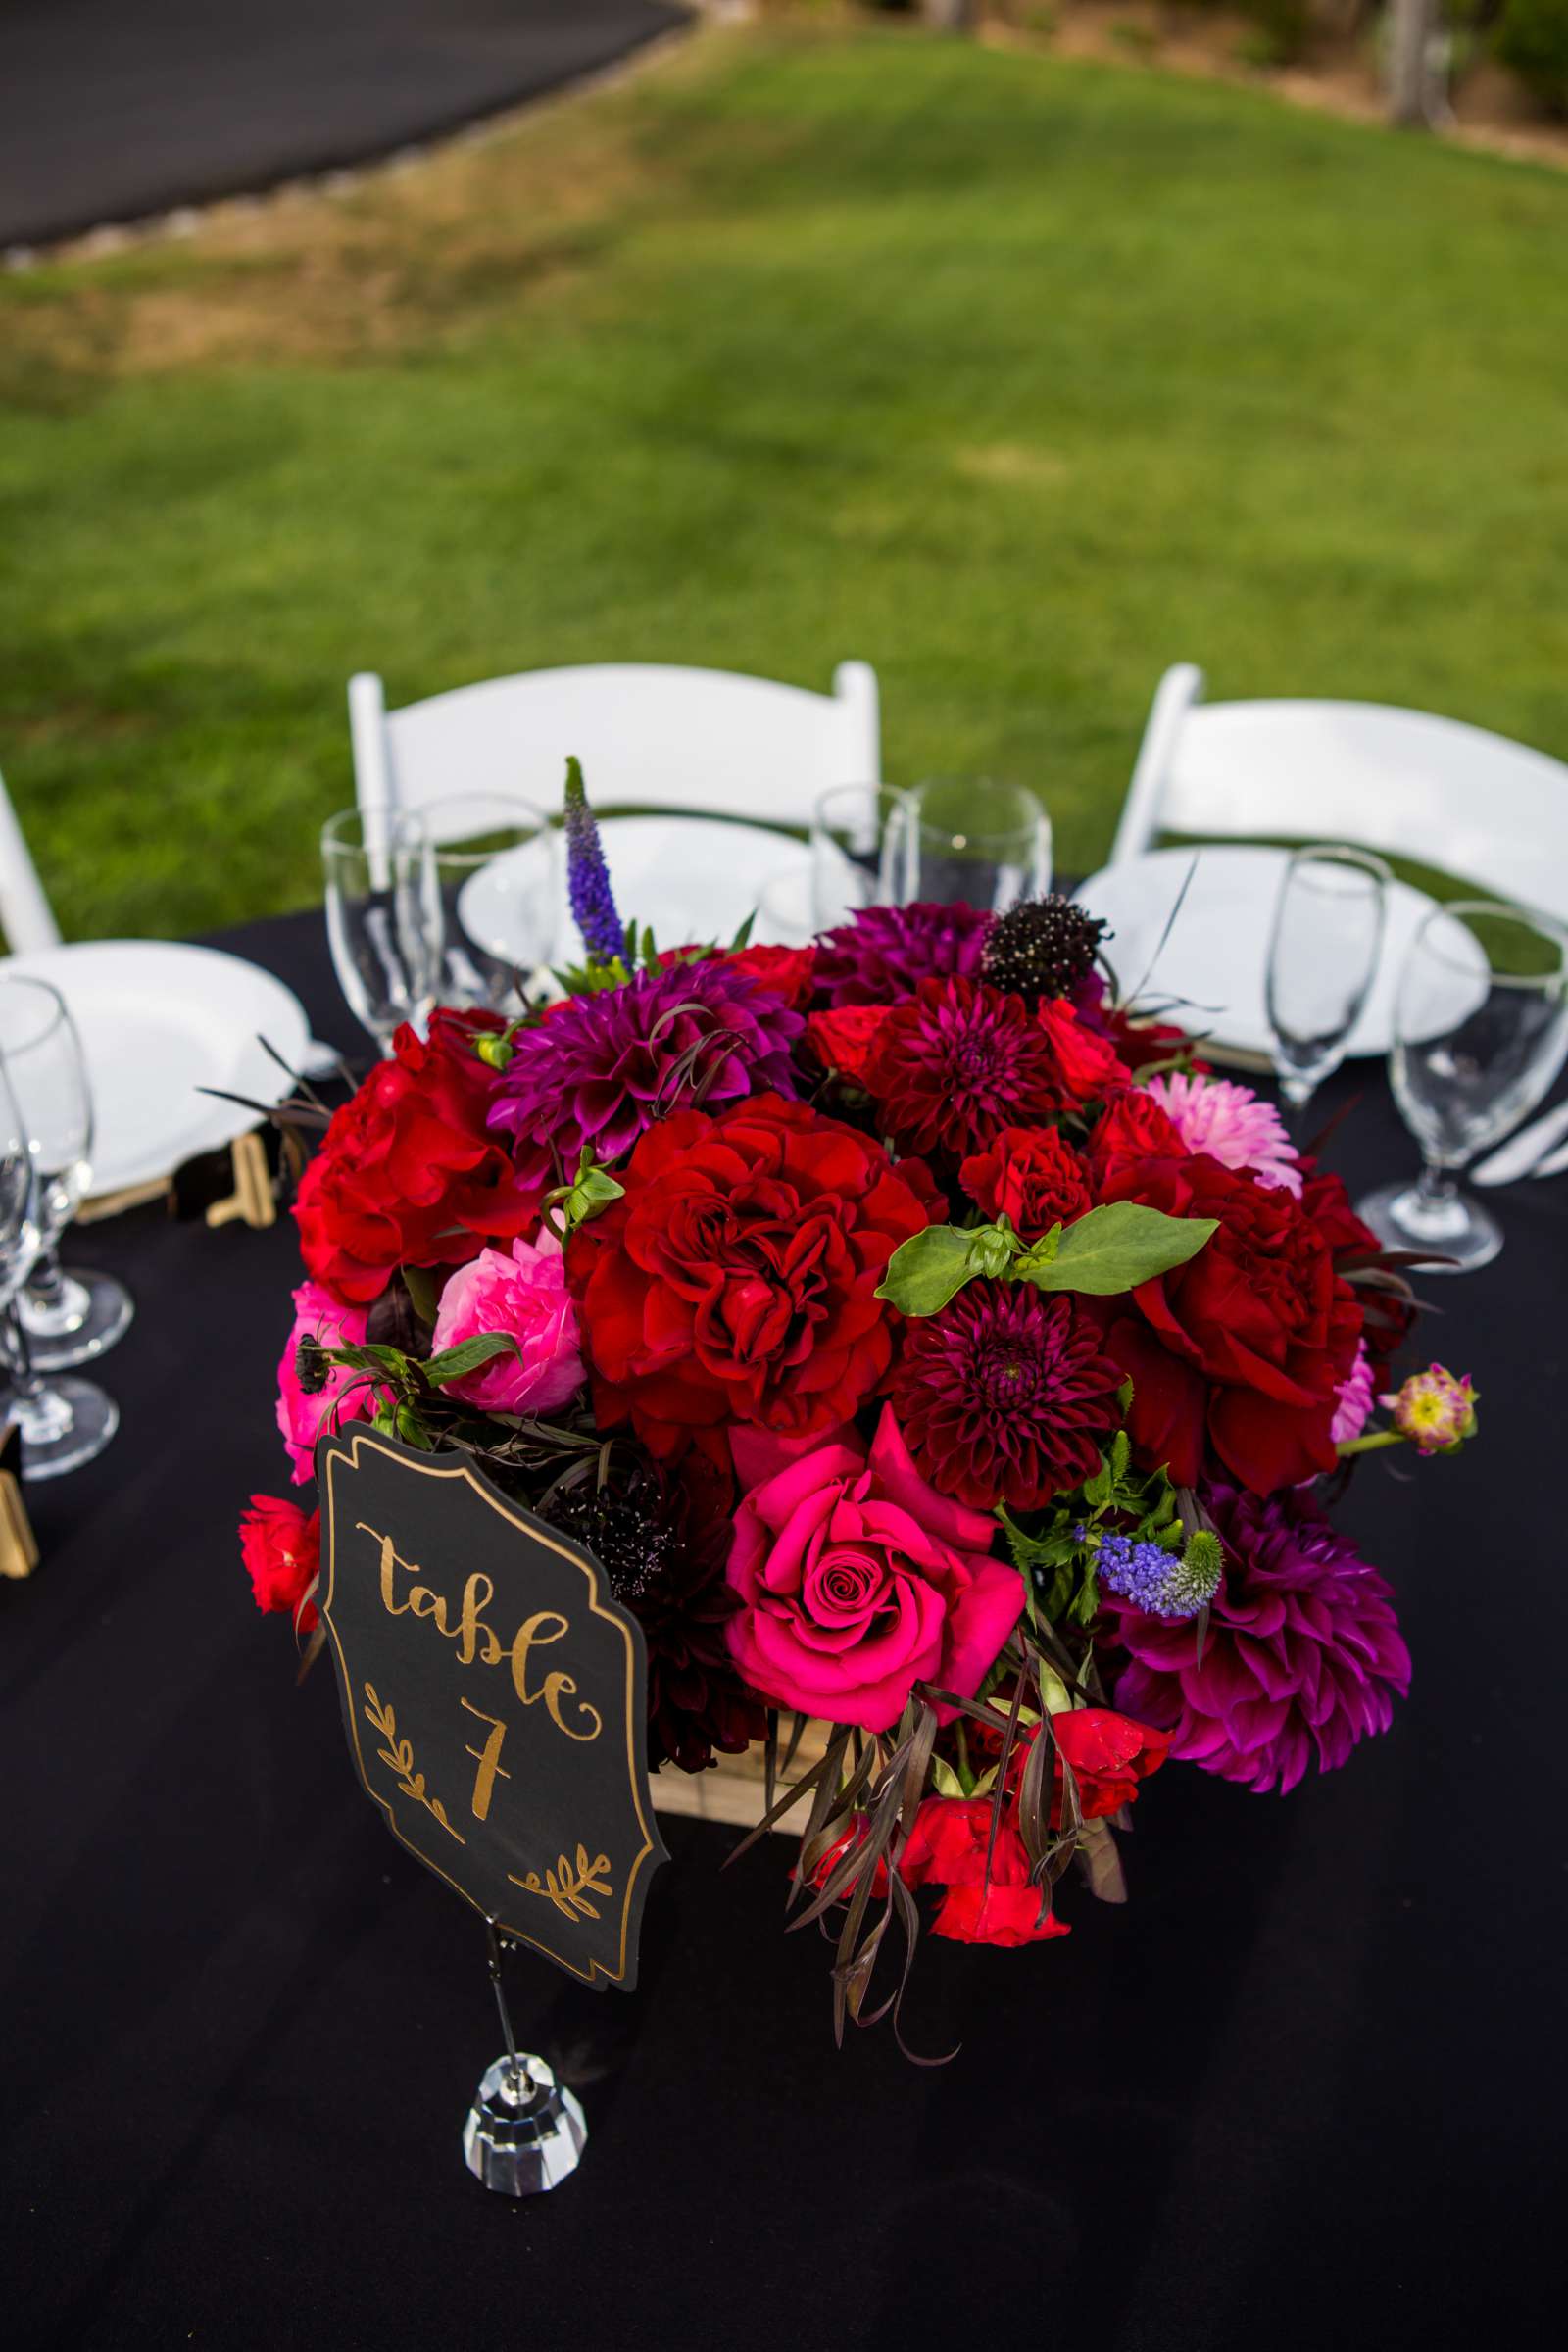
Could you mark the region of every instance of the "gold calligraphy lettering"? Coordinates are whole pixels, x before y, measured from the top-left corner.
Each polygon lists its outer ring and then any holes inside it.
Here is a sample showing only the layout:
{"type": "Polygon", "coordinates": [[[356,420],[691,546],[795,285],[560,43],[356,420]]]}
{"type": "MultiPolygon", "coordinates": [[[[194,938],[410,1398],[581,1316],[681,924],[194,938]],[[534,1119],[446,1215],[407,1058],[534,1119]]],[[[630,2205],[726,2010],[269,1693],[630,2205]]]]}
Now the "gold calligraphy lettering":
{"type": "Polygon", "coordinates": [[[525,1621],[516,1634],[512,1652],[513,1680],[520,1702],[528,1707],[542,1698],[556,1727],[572,1740],[586,1742],[598,1738],[603,1724],[599,1713],[588,1701],[579,1701],[580,1714],[592,1720],[589,1730],[573,1730],[564,1719],[560,1707],[563,1695],[575,1696],[578,1686],[569,1674],[560,1670],[547,1674],[539,1689],[531,1692],[527,1687],[527,1664],[530,1649],[558,1642],[569,1631],[568,1620],[556,1611],[539,1611],[525,1621]]]}
{"type": "Polygon", "coordinates": [[[499,1766],[499,1755],[508,1726],[505,1720],[488,1715],[464,1696],[460,1702],[466,1710],[493,1727],[481,1750],[468,1746],[465,1751],[478,1763],[471,1799],[471,1809],[474,1817],[482,1821],[487,1818],[496,1778],[511,1779],[511,1774],[499,1766]]]}

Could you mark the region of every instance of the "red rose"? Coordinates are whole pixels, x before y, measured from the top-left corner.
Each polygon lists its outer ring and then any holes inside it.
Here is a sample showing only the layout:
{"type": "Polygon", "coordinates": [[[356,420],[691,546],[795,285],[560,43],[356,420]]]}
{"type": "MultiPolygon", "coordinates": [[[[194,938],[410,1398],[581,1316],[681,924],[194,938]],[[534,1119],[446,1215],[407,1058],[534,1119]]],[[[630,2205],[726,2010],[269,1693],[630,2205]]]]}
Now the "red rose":
{"type": "Polygon", "coordinates": [[[1127,1070],[1111,1044],[1084,1022],[1065,998],[1041,1001],[1036,1018],[1048,1041],[1054,1062],[1057,1098],[1060,1106],[1075,1109],[1123,1090],[1127,1083],[1127,1070]]]}
{"type": "Polygon", "coordinates": [[[240,1545],[259,1610],[294,1613],[299,1630],[307,1631],[317,1623],[318,1613],[313,1601],[300,1606],[319,1568],[319,1512],[307,1514],[289,1500],[257,1494],[239,1523],[240,1545]]]}
{"type": "Polygon", "coordinates": [[[727,954],[723,959],[728,968],[752,978],[759,986],[780,997],[785,1004],[799,1010],[812,994],[815,960],[815,946],[793,948],[781,945],[755,945],[727,954]]]}
{"type": "Polygon", "coordinates": [[[305,1264],[313,1277],[344,1303],[365,1303],[379,1298],[399,1265],[458,1265],[475,1256],[488,1242],[512,1239],[531,1228],[538,1215],[538,1194],[520,1186],[510,1155],[486,1133],[485,1119],[497,1076],[471,1049],[474,1029],[501,1026],[488,1014],[459,1015],[444,1009],[434,1012],[427,1044],[406,1025],[395,1033],[395,1058],[380,1065],[334,1115],[320,1151],[305,1171],[295,1207],[305,1264]]]}
{"type": "Polygon", "coordinates": [[[1169,1115],[1152,1095],[1129,1089],[1107,1105],[1090,1135],[1086,1152],[1096,1185],[1111,1183],[1149,1160],[1183,1159],[1189,1156],[1186,1146],[1169,1115]]]}
{"type": "MultiPolygon", "coordinates": [[[[1051,1825],[1059,1829],[1062,1816],[1063,1755],[1074,1773],[1082,1818],[1089,1820],[1112,1814],[1136,1796],[1138,1784],[1158,1769],[1166,1759],[1174,1733],[1156,1730],[1105,1708],[1089,1707],[1052,1714],[1054,1788],[1051,1825]]],[[[1025,1758],[1034,1735],[1022,1745],[1025,1758]]]]}
{"type": "Polygon", "coordinates": [[[1206,1153],[1126,1168],[1103,1188],[1102,1198],[1138,1200],[1177,1217],[1218,1217],[1218,1230],[1188,1263],[1102,1304],[1106,1350],[1135,1384],[1129,1425],[1137,1457],[1144,1466],[1165,1464],[1177,1485],[1195,1485],[1208,1447],[1232,1476],[1258,1494],[1274,1493],[1334,1467],[1338,1457],[1330,1434],[1338,1387],[1351,1368],[1362,1328],[1362,1311],[1348,1284],[1337,1278],[1327,1242],[1291,1195],[1225,1167],[1206,1153]]]}
{"type": "Polygon", "coordinates": [[[1052,1911],[1041,1917],[1045,1895],[1029,1883],[1029,1862],[1023,1839],[1009,1814],[1004,1812],[991,1847],[992,1799],[929,1797],[922,1802],[897,1867],[908,1886],[937,1886],[947,1890],[932,1925],[933,1933],[955,1940],[1014,1946],[1067,1935],[1069,1929],[1052,1911]],[[986,1869],[988,1845],[992,1854],[989,1880],[986,1869]]]}
{"type": "MultiPolygon", "coordinates": [[[[1383,1244],[1355,1213],[1348,1192],[1340,1176],[1303,1161],[1304,1184],[1300,1198],[1301,1209],[1323,1236],[1339,1269],[1342,1261],[1375,1259],[1383,1254],[1383,1244]]],[[[1354,1286],[1365,1315],[1362,1336],[1367,1346],[1375,1393],[1387,1385],[1392,1361],[1407,1339],[1419,1311],[1404,1287],[1391,1289],[1380,1283],[1354,1286]]]]}
{"type": "Polygon", "coordinates": [[[959,1184],[989,1222],[1005,1214],[1025,1240],[1036,1240],[1058,1221],[1064,1223],[1086,1212],[1093,1202],[1083,1159],[1054,1127],[1042,1129],[1004,1128],[985,1152],[966,1157],[959,1168],[959,1184]]]}
{"type": "Polygon", "coordinates": [[[679,1112],[646,1132],[620,1173],[624,1197],[573,1234],[565,1254],[603,1429],[630,1420],[655,1452],[676,1452],[696,1431],[733,1418],[796,1438],[837,1429],[876,1386],[892,1357],[886,1305],[873,1296],[894,1249],[931,1221],[917,1190],[875,1142],[797,1102],[767,1093],[713,1114],[679,1112]]]}
{"type": "Polygon", "coordinates": [[[863,1083],[866,1069],[878,1033],[889,1016],[891,1006],[853,1005],[807,1016],[807,1043],[823,1065],[858,1083],[863,1083]]]}

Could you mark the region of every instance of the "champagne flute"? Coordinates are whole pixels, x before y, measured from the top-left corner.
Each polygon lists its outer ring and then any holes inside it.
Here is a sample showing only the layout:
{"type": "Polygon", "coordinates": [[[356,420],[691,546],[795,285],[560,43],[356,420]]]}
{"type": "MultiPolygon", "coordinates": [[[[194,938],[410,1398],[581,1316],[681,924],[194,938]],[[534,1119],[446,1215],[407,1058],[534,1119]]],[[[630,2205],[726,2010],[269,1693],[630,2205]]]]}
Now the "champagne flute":
{"type": "Polygon", "coordinates": [[[1265,993],[1275,1066],[1286,1101],[1298,1115],[1322,1081],[1339,1066],[1379,969],[1391,874],[1381,858],[1355,848],[1314,844],[1295,851],[1285,865],[1267,955],[1265,993]]]}
{"type": "Polygon", "coordinates": [[[1453,1174],[1523,1120],[1544,1099],[1568,1055],[1568,930],[1550,918],[1491,901],[1460,901],[1433,907],[1410,946],[1399,979],[1390,1075],[1396,1106],[1424,1153],[1419,1181],[1386,1185],[1358,1203],[1358,1213],[1388,1247],[1429,1250],[1451,1262],[1441,1271],[1468,1271],[1491,1261],[1502,1247],[1501,1232],[1489,1212],[1458,1189],[1453,1174]]]}
{"type": "MultiPolygon", "coordinates": [[[[0,973],[0,1042],[16,1105],[35,1165],[34,1253],[56,1248],[89,1183],[92,1128],[91,1099],[79,1040],[62,998],[49,983],[27,976],[0,973]]],[[[62,1474],[95,1457],[113,1438],[121,1418],[115,1401],[98,1384],[73,1377],[42,1378],[33,1358],[29,1338],[14,1294],[5,1306],[5,1349],[12,1377],[1,1413],[21,1427],[24,1474],[34,1479],[62,1474]]]]}
{"type": "Polygon", "coordinates": [[[843,924],[858,910],[874,905],[903,905],[911,898],[912,836],[907,796],[892,787],[879,784],[844,784],[821,794],[815,803],[810,833],[812,926],[818,932],[843,924]]]}
{"type": "Polygon", "coordinates": [[[435,842],[433,854],[443,920],[440,973],[436,991],[442,1004],[482,1008],[509,1015],[521,1011],[530,975],[551,961],[556,951],[560,896],[558,837],[547,816],[527,800],[498,793],[442,799],[423,819],[435,842]]]}
{"type": "Polygon", "coordinates": [[[421,1023],[434,1004],[443,936],[441,901],[430,842],[420,818],[389,807],[343,809],[325,822],[321,836],[328,936],[334,968],[347,1003],[386,1057],[391,1054],[393,1034],[404,1022],[421,1023]]]}
{"type": "Polygon", "coordinates": [[[997,914],[1049,892],[1052,880],[1052,829],[1048,815],[1035,794],[1023,787],[988,778],[926,780],[910,796],[912,846],[909,898],[925,902],[963,903],[997,914]]]}

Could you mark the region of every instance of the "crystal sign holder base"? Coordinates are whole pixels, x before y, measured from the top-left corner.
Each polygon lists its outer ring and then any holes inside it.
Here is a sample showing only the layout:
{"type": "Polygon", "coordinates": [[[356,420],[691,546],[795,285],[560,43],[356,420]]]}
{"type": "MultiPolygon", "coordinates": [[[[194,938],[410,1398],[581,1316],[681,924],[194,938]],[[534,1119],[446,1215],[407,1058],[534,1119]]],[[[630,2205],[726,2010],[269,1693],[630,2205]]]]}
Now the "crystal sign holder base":
{"type": "Polygon", "coordinates": [[[487,1922],[488,1969],[503,2031],[506,2052],[485,2071],[462,2133],[465,2163],[486,2188],[516,2198],[552,2189],[575,2172],[588,2134],[582,2109],[571,2091],[559,2083],[551,2067],[541,2057],[517,2052],[502,1981],[502,1945],[493,1920],[487,1922]]]}

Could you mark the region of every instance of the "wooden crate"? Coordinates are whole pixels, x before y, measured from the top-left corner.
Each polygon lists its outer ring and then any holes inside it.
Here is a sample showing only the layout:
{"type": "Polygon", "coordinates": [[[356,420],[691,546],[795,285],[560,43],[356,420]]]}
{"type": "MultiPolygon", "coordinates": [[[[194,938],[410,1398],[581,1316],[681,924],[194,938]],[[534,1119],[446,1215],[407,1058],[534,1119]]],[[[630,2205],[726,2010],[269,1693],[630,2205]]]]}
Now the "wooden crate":
{"type": "MultiPolygon", "coordinates": [[[[757,1826],[765,1811],[764,1744],[757,1741],[742,1755],[717,1757],[713,1766],[701,1774],[686,1774],[667,1764],[650,1777],[655,1810],[721,1822],[743,1829],[757,1826]]],[[[787,1776],[780,1775],[774,1797],[819,1760],[827,1744],[828,1727],[812,1722],[804,1733],[787,1776]]],[[[809,1793],[797,1799],[773,1825],[775,1831],[798,1836],[806,1824],[809,1793]]],[[[787,1742],[781,1737],[780,1753],[787,1742]]]]}

